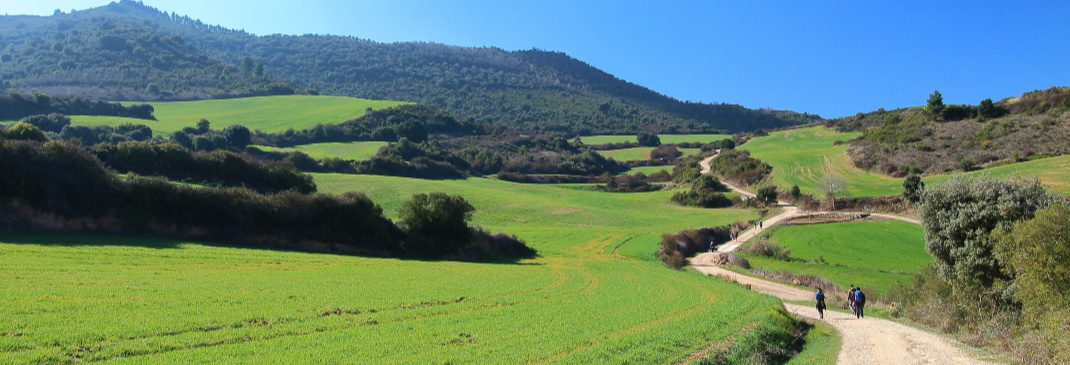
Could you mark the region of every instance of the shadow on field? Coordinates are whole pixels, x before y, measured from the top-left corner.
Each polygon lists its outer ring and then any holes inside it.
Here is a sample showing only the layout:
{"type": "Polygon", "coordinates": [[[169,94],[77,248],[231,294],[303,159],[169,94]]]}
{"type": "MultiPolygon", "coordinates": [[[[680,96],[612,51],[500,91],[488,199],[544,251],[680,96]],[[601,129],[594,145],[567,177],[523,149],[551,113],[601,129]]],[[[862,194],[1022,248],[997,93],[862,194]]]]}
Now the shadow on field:
{"type": "Polygon", "coordinates": [[[435,262],[451,261],[456,262],[466,262],[483,264],[524,265],[540,266],[546,264],[524,261],[541,257],[537,254],[523,257],[500,257],[483,260],[459,260],[363,255],[310,251],[277,247],[270,247],[238,244],[153,237],[112,235],[93,233],[65,233],[20,231],[0,229],[0,243],[23,245],[62,246],[66,247],[83,246],[116,246],[139,247],[155,249],[178,249],[183,244],[190,243],[210,247],[285,252],[376,258],[389,258],[410,261],[435,262]]]}

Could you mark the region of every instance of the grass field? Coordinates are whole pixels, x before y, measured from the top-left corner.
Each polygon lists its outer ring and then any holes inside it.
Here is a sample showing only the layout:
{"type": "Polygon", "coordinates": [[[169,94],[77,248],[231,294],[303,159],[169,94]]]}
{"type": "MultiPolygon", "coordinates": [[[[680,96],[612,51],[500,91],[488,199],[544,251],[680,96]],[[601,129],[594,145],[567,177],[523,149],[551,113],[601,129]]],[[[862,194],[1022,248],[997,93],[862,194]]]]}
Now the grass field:
{"type": "Polygon", "coordinates": [[[602,150],[597,152],[606,158],[612,158],[617,161],[621,162],[628,161],[635,161],[648,160],[650,153],[654,148],[652,147],[634,147],[636,148],[631,148],[612,150],[602,150]]]}
{"type": "MultiPolygon", "coordinates": [[[[597,152],[607,158],[612,158],[617,161],[621,162],[628,161],[638,161],[647,160],[650,158],[650,154],[654,149],[654,147],[634,147],[636,148],[631,148],[612,150],[601,150],[597,152]]],[[[680,157],[685,157],[700,153],[702,151],[698,148],[677,148],[682,153],[680,157]]],[[[671,167],[669,169],[671,172],[671,167]]]]}
{"type": "Polygon", "coordinates": [[[388,144],[387,142],[380,142],[371,141],[367,142],[333,143],[319,143],[303,145],[287,148],[279,148],[267,146],[253,146],[261,150],[269,152],[288,152],[299,151],[304,153],[315,159],[322,159],[326,157],[335,157],[347,160],[364,160],[376,154],[379,148],[388,144]]]}
{"type": "Polygon", "coordinates": [[[881,294],[885,293],[897,282],[907,282],[913,274],[933,261],[925,248],[924,236],[920,226],[900,221],[888,220],[886,221],[836,223],[812,225],[780,226],[770,230],[770,240],[778,242],[784,247],[791,250],[790,256],[807,262],[789,262],[743,253],[752,266],[822,277],[835,283],[842,288],[854,285],[872,289],[881,294]],[[828,264],[814,264],[819,257],[823,257],[828,264]]]}
{"type": "Polygon", "coordinates": [[[323,192],[364,191],[395,217],[398,206],[412,193],[438,191],[464,195],[477,209],[473,221],[491,230],[515,233],[541,252],[539,257],[512,264],[470,263],[385,259],[253,249],[165,240],[87,235],[22,234],[0,231],[0,275],[6,278],[0,301],[0,363],[64,363],[111,359],[119,363],[287,362],[434,363],[482,362],[493,363],[671,363],[766,319],[779,301],[712,278],[666,269],[652,259],[660,233],[755,218],[754,211],[693,209],[668,204],[669,192],[614,194],[552,186],[515,184],[496,180],[434,181],[376,176],[322,174],[314,176],[323,192]]]}
{"type": "MultiPolygon", "coordinates": [[[[869,197],[901,194],[903,179],[889,178],[870,173],[854,167],[846,153],[846,145],[835,146],[834,141],[846,141],[858,137],[861,133],[841,133],[822,127],[770,133],[769,136],[756,138],[738,148],[751,151],[752,156],[774,166],[772,183],[782,188],[788,188],[797,184],[803,192],[816,194],[817,183],[822,177],[831,172],[844,177],[848,182],[848,195],[854,197],[869,197]]],[[[1017,177],[1039,177],[1047,188],[1057,194],[1070,195],[1070,156],[1060,156],[1006,165],[975,171],[970,174],[988,173],[997,178],[1017,177]]],[[[946,180],[951,175],[938,175],[922,178],[927,184],[946,180]]]]}
{"type": "MultiPolygon", "coordinates": [[[[1061,156],[1052,157],[1005,165],[985,169],[972,172],[968,174],[982,174],[986,173],[997,178],[1004,178],[1021,177],[1030,178],[1037,177],[1048,191],[1065,196],[1070,196],[1070,154],[1061,156]]],[[[936,183],[949,179],[950,175],[922,178],[927,184],[936,183]]]]}
{"type": "Polygon", "coordinates": [[[841,133],[822,127],[811,128],[770,133],[769,136],[756,138],[737,148],[749,151],[752,156],[773,166],[772,183],[784,189],[798,184],[803,193],[810,193],[820,197],[817,191],[817,182],[827,174],[832,173],[842,176],[848,181],[848,195],[852,197],[870,197],[902,194],[902,179],[886,178],[855,168],[845,153],[847,145],[834,146],[835,141],[846,141],[858,137],[862,133],[841,133]]]}
{"type": "MultiPolygon", "coordinates": [[[[339,123],[364,115],[367,108],[382,109],[406,103],[393,101],[379,101],[347,97],[330,96],[286,95],[214,100],[173,102],[149,102],[154,108],[157,121],[128,118],[96,116],[71,116],[73,125],[110,125],[115,126],[126,123],[143,124],[148,125],[157,134],[165,134],[187,127],[194,127],[201,118],[209,120],[213,129],[221,129],[234,124],[241,124],[252,130],[258,129],[267,132],[280,132],[292,127],[296,130],[309,129],[318,124],[339,123]]],[[[124,105],[139,104],[138,102],[124,102],[124,105]]]]}
{"type": "MultiPolygon", "coordinates": [[[[662,144],[691,143],[695,142],[702,143],[706,143],[731,138],[731,135],[713,134],[659,134],[658,136],[662,144]]],[[[596,136],[587,136],[581,137],[581,141],[585,144],[591,145],[602,144],[630,142],[637,142],[637,135],[598,135],[596,136]]]]}
{"type": "Polygon", "coordinates": [[[674,166],[642,166],[638,167],[634,167],[623,174],[632,175],[641,172],[646,175],[649,175],[661,171],[665,171],[671,173],[674,166]]]}

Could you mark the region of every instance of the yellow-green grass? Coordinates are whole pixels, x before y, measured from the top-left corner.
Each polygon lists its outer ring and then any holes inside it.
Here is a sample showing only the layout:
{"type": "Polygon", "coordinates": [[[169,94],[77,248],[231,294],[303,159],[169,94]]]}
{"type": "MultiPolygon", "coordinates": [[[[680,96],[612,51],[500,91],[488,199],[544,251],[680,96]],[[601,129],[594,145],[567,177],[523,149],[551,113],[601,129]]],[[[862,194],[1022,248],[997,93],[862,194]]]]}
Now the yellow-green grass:
{"type": "Polygon", "coordinates": [[[385,259],[256,249],[155,239],[86,235],[25,234],[0,231],[0,275],[6,278],[0,301],[0,363],[54,363],[111,359],[121,363],[286,362],[363,363],[545,363],[675,363],[694,352],[768,318],[778,301],[711,278],[670,270],[651,260],[661,233],[755,218],[754,211],[693,209],[669,204],[669,192],[616,194],[542,185],[527,185],[477,178],[460,181],[435,181],[376,176],[316,174],[317,184],[326,192],[362,191],[384,206],[387,216],[396,217],[398,206],[414,192],[442,191],[465,196],[477,209],[472,221],[494,231],[515,233],[541,252],[539,257],[512,264],[469,263],[385,259]]]}
{"type": "Polygon", "coordinates": [[[833,223],[828,224],[785,226],[773,228],[769,233],[771,241],[779,242],[784,248],[791,250],[790,257],[801,261],[785,261],[752,254],[742,253],[750,262],[752,266],[801,274],[818,276],[831,281],[842,288],[854,285],[873,289],[879,294],[884,294],[895,284],[908,282],[912,275],[931,263],[932,259],[925,248],[924,235],[919,225],[894,220],[885,221],[833,223]],[[813,263],[822,257],[828,264],[813,263]]]}
{"type": "Polygon", "coordinates": [[[661,171],[665,171],[671,173],[674,166],[670,165],[663,166],[644,166],[634,167],[623,174],[629,175],[633,175],[641,172],[646,175],[649,175],[661,171]]]}
{"type": "Polygon", "coordinates": [[[630,148],[611,150],[596,151],[607,159],[611,158],[620,162],[649,160],[650,152],[655,148],[651,147],[637,147],[633,148],[630,148]]]}
{"type": "Polygon", "coordinates": [[[822,321],[814,321],[813,326],[808,331],[805,338],[805,344],[800,352],[787,363],[789,365],[819,365],[832,364],[837,361],[842,339],[832,326],[822,321]]]}
{"type": "MultiPolygon", "coordinates": [[[[169,133],[187,127],[194,127],[201,118],[209,120],[213,129],[222,129],[233,124],[241,124],[252,130],[258,129],[267,132],[280,132],[292,127],[296,130],[309,129],[318,124],[339,123],[362,116],[367,108],[382,109],[408,103],[393,101],[380,101],[346,97],[330,96],[286,95],[213,100],[174,102],[149,102],[154,108],[157,121],[129,118],[94,116],[71,116],[73,125],[110,125],[115,126],[126,123],[146,124],[156,133],[169,133]]],[[[124,102],[123,105],[140,104],[140,102],[124,102]]]]}
{"type": "MultiPolygon", "coordinates": [[[[715,134],[659,134],[658,136],[662,144],[693,143],[707,143],[731,138],[731,135],[715,134]]],[[[637,135],[597,135],[595,136],[587,136],[581,137],[581,141],[585,144],[591,145],[628,142],[637,143],[637,135]]]]}
{"type": "MultiPolygon", "coordinates": [[[[621,162],[630,161],[641,161],[650,159],[650,154],[654,149],[654,147],[633,147],[635,148],[630,148],[611,150],[601,150],[597,152],[607,159],[612,158],[617,161],[621,162]]],[[[698,148],[677,148],[681,153],[681,157],[685,157],[700,153],[702,151],[698,148]]]]}
{"type": "Polygon", "coordinates": [[[328,157],[340,158],[346,160],[366,160],[371,156],[375,155],[380,148],[388,144],[387,142],[369,141],[364,142],[358,142],[340,143],[336,142],[301,145],[285,148],[279,148],[267,146],[253,146],[261,150],[269,152],[290,152],[299,151],[304,153],[315,159],[322,159],[328,157]]]}
{"type": "Polygon", "coordinates": [[[803,193],[813,194],[820,197],[817,188],[818,181],[827,175],[832,174],[844,177],[848,183],[846,196],[857,197],[868,197],[902,194],[902,179],[887,178],[861,170],[854,166],[845,152],[848,145],[834,145],[835,141],[846,141],[858,137],[862,133],[840,133],[824,127],[809,128],[770,133],[768,136],[755,138],[738,148],[750,151],[752,157],[756,158],[773,166],[772,183],[782,188],[789,188],[794,185],[798,185],[803,193]]]}
{"type": "MultiPolygon", "coordinates": [[[[993,167],[967,173],[971,174],[988,174],[996,178],[1011,178],[1015,177],[1032,178],[1038,178],[1047,190],[1055,194],[1070,196],[1070,155],[1051,157],[993,167]]],[[[938,183],[949,179],[951,175],[940,175],[921,179],[927,184],[938,183]]]]}

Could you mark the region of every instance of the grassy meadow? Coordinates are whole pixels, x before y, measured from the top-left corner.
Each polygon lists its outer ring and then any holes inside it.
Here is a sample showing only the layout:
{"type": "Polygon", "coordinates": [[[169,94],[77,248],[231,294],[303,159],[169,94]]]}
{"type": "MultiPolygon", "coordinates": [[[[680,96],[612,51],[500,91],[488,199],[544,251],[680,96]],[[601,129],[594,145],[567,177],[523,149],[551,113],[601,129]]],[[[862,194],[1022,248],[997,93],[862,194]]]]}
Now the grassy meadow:
{"type": "Polygon", "coordinates": [[[840,133],[824,127],[816,127],[803,129],[775,132],[763,137],[755,138],[737,148],[749,151],[752,156],[773,166],[772,184],[785,189],[797,184],[803,192],[821,196],[817,191],[817,183],[821,178],[830,173],[838,174],[848,181],[847,195],[853,197],[868,197],[902,194],[902,179],[885,178],[856,168],[845,153],[847,145],[833,145],[837,141],[848,141],[861,135],[861,133],[840,133]]]}
{"type": "MultiPolygon", "coordinates": [[[[708,143],[725,139],[731,138],[733,135],[715,134],[657,134],[662,144],[695,143],[708,143]]],[[[597,135],[595,136],[588,136],[580,137],[582,142],[589,145],[630,142],[637,143],[637,135],[597,135]]]]}
{"type": "MultiPolygon", "coordinates": [[[[71,116],[73,125],[110,125],[115,126],[126,123],[143,124],[147,125],[157,134],[165,134],[187,127],[194,127],[201,118],[209,120],[213,129],[222,129],[233,124],[241,124],[252,130],[258,129],[267,132],[280,132],[292,127],[296,130],[309,129],[318,124],[339,123],[362,116],[367,108],[380,109],[401,105],[407,103],[392,101],[380,101],[338,96],[286,95],[196,101],[170,102],[150,102],[154,108],[157,121],[129,118],[98,116],[71,116]]],[[[138,102],[124,102],[124,105],[141,104],[138,102]]]]}
{"type": "MultiPolygon", "coordinates": [[[[650,159],[650,154],[654,149],[654,147],[637,147],[633,148],[629,148],[613,150],[602,150],[596,151],[606,158],[612,158],[617,161],[621,162],[630,161],[642,161],[650,159]]],[[[681,153],[681,157],[685,157],[700,153],[702,151],[698,148],[677,148],[681,153]]],[[[666,167],[671,171],[671,166],[666,167]]]]}
{"type": "MultiPolygon", "coordinates": [[[[1057,195],[1070,196],[1070,155],[1051,157],[993,167],[967,173],[971,174],[982,174],[986,173],[997,178],[1011,178],[1018,177],[1031,178],[1035,177],[1040,179],[1043,186],[1050,192],[1057,195]]],[[[951,175],[942,175],[923,178],[924,182],[928,184],[941,182],[947,180],[951,175]]]]}
{"type": "Polygon", "coordinates": [[[346,160],[366,160],[371,156],[375,155],[380,148],[387,145],[387,142],[369,141],[341,143],[336,142],[324,143],[317,143],[284,148],[280,148],[268,146],[252,146],[267,152],[292,152],[299,151],[304,153],[315,159],[322,159],[328,157],[334,157],[346,160]]]}
{"type": "Polygon", "coordinates": [[[803,261],[783,261],[747,253],[740,253],[749,260],[752,266],[822,277],[843,288],[853,285],[871,289],[882,295],[897,283],[905,283],[916,273],[933,261],[925,248],[924,235],[920,226],[895,220],[875,221],[783,226],[775,227],[765,234],[770,236],[769,240],[780,243],[782,247],[792,250],[789,257],[803,261]],[[828,264],[814,263],[822,257],[828,264]]]}
{"type": "Polygon", "coordinates": [[[661,233],[756,218],[750,210],[709,210],[680,207],[668,203],[669,192],[614,194],[555,186],[518,184],[488,179],[434,181],[378,176],[315,174],[320,189],[328,192],[363,191],[384,207],[387,216],[396,216],[399,205],[413,193],[439,191],[463,195],[477,208],[473,221],[491,230],[515,233],[541,252],[537,258],[505,263],[473,263],[387,259],[256,249],[180,241],[91,235],[28,234],[0,231],[0,275],[7,278],[0,298],[0,363],[66,363],[113,359],[116,363],[292,362],[427,363],[487,362],[646,363],[678,362],[689,354],[769,319],[779,302],[716,279],[668,269],[652,259],[661,233]]]}
{"type": "MultiPolygon", "coordinates": [[[[835,146],[836,141],[846,141],[858,137],[861,133],[841,133],[822,127],[811,128],[770,133],[768,136],[755,138],[738,148],[750,151],[752,156],[773,166],[772,184],[782,188],[788,188],[797,184],[804,193],[817,194],[817,181],[830,172],[844,177],[848,182],[848,197],[870,197],[902,194],[902,179],[880,176],[854,167],[846,153],[847,144],[835,146]]],[[[971,172],[970,174],[988,173],[997,178],[1022,177],[1038,177],[1049,190],[1057,194],[1070,195],[1070,154],[999,166],[971,172]]],[[[925,183],[934,183],[947,180],[950,174],[922,177],[925,183]]]]}

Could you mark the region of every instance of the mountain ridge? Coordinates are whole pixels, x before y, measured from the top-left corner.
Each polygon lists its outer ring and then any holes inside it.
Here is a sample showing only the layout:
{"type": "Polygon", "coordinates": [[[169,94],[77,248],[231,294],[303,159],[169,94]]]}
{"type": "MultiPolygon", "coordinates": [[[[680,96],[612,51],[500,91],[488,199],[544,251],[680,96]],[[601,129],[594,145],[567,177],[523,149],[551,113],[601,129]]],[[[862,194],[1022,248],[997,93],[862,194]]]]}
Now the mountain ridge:
{"type": "MultiPolygon", "coordinates": [[[[261,64],[266,78],[257,82],[272,84],[279,80],[293,85],[293,91],[413,102],[436,105],[460,117],[501,124],[523,130],[563,134],[662,132],[737,132],[822,121],[819,116],[779,110],[750,109],[734,104],[711,104],[683,102],[619,78],[563,53],[537,50],[509,51],[492,47],[471,48],[419,42],[381,43],[349,36],[313,35],[258,35],[208,24],[174,13],[168,13],[135,1],[124,0],[101,7],[38,19],[69,22],[132,23],[160,37],[181,42],[244,75],[248,70],[237,66],[247,62],[261,64]]],[[[136,100],[172,100],[165,96],[129,92],[122,94],[136,100]]],[[[26,94],[38,84],[27,83],[13,87],[26,94]]],[[[172,85],[172,96],[188,92],[182,85],[172,85]]],[[[16,53],[5,40],[0,46],[4,54],[16,53]]],[[[58,24],[52,34],[63,33],[58,24]]]]}

